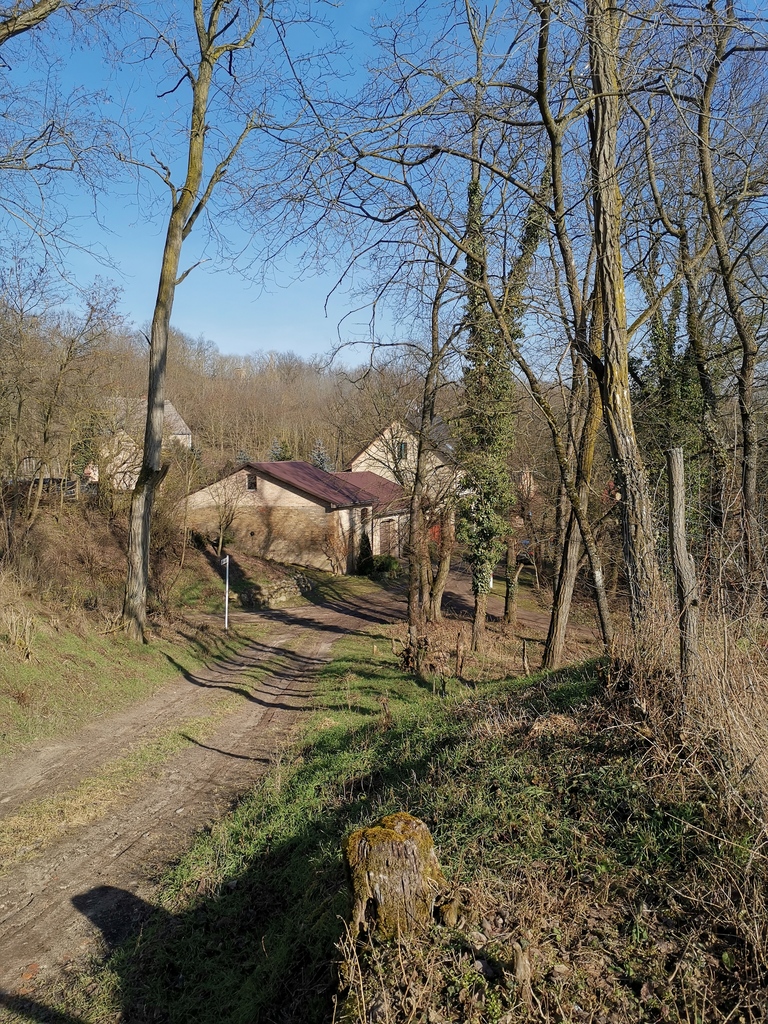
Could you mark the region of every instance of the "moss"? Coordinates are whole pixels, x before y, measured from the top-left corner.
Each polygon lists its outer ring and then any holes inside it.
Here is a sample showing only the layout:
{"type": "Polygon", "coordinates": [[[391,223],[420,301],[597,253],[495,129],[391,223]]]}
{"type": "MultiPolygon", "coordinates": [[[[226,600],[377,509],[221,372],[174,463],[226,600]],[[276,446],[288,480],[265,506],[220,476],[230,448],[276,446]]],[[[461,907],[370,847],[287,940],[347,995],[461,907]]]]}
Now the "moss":
{"type": "Polygon", "coordinates": [[[425,823],[404,811],[383,817],[375,826],[353,832],[344,843],[344,853],[350,876],[354,899],[351,929],[356,936],[360,931],[375,932],[377,939],[388,940],[427,928],[431,921],[436,897],[446,883],[435,852],[432,837],[425,823]]]}

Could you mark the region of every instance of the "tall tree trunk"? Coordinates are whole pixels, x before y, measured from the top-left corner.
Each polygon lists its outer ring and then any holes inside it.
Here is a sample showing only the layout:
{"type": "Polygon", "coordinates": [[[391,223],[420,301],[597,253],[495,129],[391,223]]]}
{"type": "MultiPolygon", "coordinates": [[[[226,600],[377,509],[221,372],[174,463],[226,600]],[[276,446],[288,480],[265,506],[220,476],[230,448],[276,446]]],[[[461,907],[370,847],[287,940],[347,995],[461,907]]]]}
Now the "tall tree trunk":
{"type": "Polygon", "coordinates": [[[156,489],[164,476],[161,460],[164,413],[164,389],[169,329],[176,288],[190,271],[178,276],[182,246],[244,141],[257,124],[253,116],[247,116],[239,136],[227,153],[216,165],[203,187],[205,145],[210,91],[214,68],[219,60],[252,43],[253,37],[265,16],[266,6],[258,5],[253,19],[240,37],[226,42],[223,36],[237,20],[237,13],[220,29],[220,17],[229,14],[228,5],[218,0],[206,10],[202,0],[190,0],[199,48],[199,59],[195,68],[185,64],[185,73],[179,85],[186,80],[191,86],[192,98],[187,146],[187,162],[183,185],[177,186],[173,183],[170,170],[161,164],[161,175],[169,187],[171,206],[151,330],[146,422],[142,465],[131,502],[127,577],[122,619],[123,627],[134,639],[143,639],[146,626],[151,513],[156,489]]]}
{"type": "MultiPolygon", "coordinates": [[[[502,553],[512,495],[507,461],[512,437],[512,379],[506,340],[499,330],[498,318],[491,312],[484,216],[484,191],[481,181],[482,162],[481,157],[486,77],[475,9],[467,2],[465,8],[475,44],[474,102],[470,127],[471,144],[470,179],[468,183],[466,222],[463,244],[465,256],[466,305],[463,325],[467,336],[463,368],[464,408],[458,449],[466,472],[466,485],[469,495],[462,507],[461,530],[467,545],[467,560],[472,569],[472,586],[475,597],[472,639],[472,651],[482,650],[488,595],[495,566],[502,553]]],[[[526,252],[524,237],[530,229],[536,237],[538,220],[529,218],[522,232],[523,254],[505,287],[501,301],[507,334],[519,334],[520,298],[527,263],[534,255],[526,252]]]]}
{"type": "Polygon", "coordinates": [[[485,648],[488,594],[488,590],[479,590],[474,597],[474,611],[472,629],[471,646],[471,650],[475,653],[483,655],[485,648]]]}
{"type": "MultiPolygon", "coordinates": [[[[566,528],[560,569],[555,586],[548,636],[544,647],[543,668],[555,669],[560,663],[565,642],[567,626],[578,572],[582,541],[575,510],[572,509],[566,528]]],[[[587,374],[587,406],[580,437],[576,481],[579,503],[586,515],[588,511],[595,447],[602,417],[601,399],[598,382],[594,372],[590,369],[587,374]]],[[[595,295],[592,323],[592,351],[599,355],[601,349],[600,331],[602,324],[602,308],[599,295],[595,295]]],[[[597,605],[607,615],[608,602],[603,574],[599,573],[593,580],[597,605]]]]}
{"type": "Polygon", "coordinates": [[[507,544],[505,560],[505,600],[503,621],[515,631],[517,627],[517,594],[519,578],[522,568],[522,563],[517,564],[517,545],[515,539],[510,535],[507,539],[507,544]]]}
{"type": "Polygon", "coordinates": [[[442,600],[451,564],[451,560],[455,537],[454,513],[451,507],[443,511],[440,518],[440,529],[439,562],[431,580],[428,614],[429,621],[434,622],[442,621],[442,600]]]}
{"type": "Polygon", "coordinates": [[[422,510],[422,519],[421,536],[422,546],[419,555],[420,585],[420,594],[419,598],[422,611],[422,618],[426,618],[429,605],[431,587],[432,569],[429,541],[429,535],[426,523],[426,517],[422,510]]]}
{"type": "Polygon", "coordinates": [[[440,310],[447,287],[452,278],[452,267],[443,267],[440,272],[436,289],[431,304],[431,327],[429,360],[423,388],[415,470],[409,506],[409,524],[408,547],[409,569],[408,603],[409,645],[415,658],[418,651],[417,638],[424,620],[425,608],[421,598],[421,565],[424,551],[428,549],[423,512],[423,502],[427,496],[434,502],[439,496],[425,494],[425,483],[429,472],[428,449],[427,441],[434,416],[436,398],[439,382],[441,362],[447,343],[440,343],[440,310]]]}
{"type": "Polygon", "coordinates": [[[422,456],[422,437],[418,440],[417,465],[409,507],[409,524],[407,550],[408,564],[408,594],[407,609],[409,646],[414,660],[419,649],[418,638],[423,622],[423,609],[421,601],[421,553],[423,546],[423,534],[424,526],[421,506],[423,486],[423,478],[418,469],[422,456]]]}
{"type": "Polygon", "coordinates": [[[710,461],[710,481],[709,512],[706,523],[707,549],[707,575],[710,594],[716,593],[719,587],[720,566],[719,561],[725,531],[725,501],[726,485],[731,469],[731,462],[726,439],[720,421],[720,404],[710,370],[709,354],[705,342],[705,329],[702,319],[699,302],[698,278],[691,267],[687,255],[687,245],[683,239],[681,243],[682,260],[685,271],[687,292],[686,307],[686,325],[688,342],[693,354],[704,405],[702,420],[702,431],[706,440],[710,461]]]}
{"type": "Polygon", "coordinates": [[[499,323],[506,342],[515,361],[524,374],[534,398],[544,414],[550,431],[562,481],[577,520],[586,551],[595,586],[595,591],[602,638],[607,650],[613,641],[613,629],[610,611],[607,604],[602,563],[586,508],[580,497],[574,474],[568,457],[557,417],[538,378],[523,356],[514,339],[508,330],[496,308],[499,323]]]}
{"type": "Polygon", "coordinates": [[[645,470],[635,434],[629,388],[625,286],[622,259],[621,234],[622,198],[617,175],[617,145],[619,121],[619,83],[617,69],[621,12],[605,0],[587,0],[590,66],[594,99],[591,115],[591,169],[593,188],[593,220],[596,255],[596,282],[603,310],[603,359],[598,371],[605,420],[617,484],[621,494],[623,541],[630,591],[630,611],[634,626],[666,604],[655,546],[653,516],[645,470]]]}
{"type": "Polygon", "coordinates": [[[726,0],[725,17],[721,19],[713,4],[708,6],[712,13],[715,45],[699,103],[697,134],[700,173],[705,208],[717,256],[718,266],[729,312],[743,354],[737,377],[738,403],[741,423],[742,443],[741,484],[744,560],[748,603],[757,597],[761,586],[762,544],[757,515],[757,465],[758,441],[754,410],[754,380],[758,349],[755,332],[744,312],[723,219],[721,204],[718,199],[712,155],[711,125],[712,119],[712,100],[722,66],[727,57],[728,45],[735,21],[733,0],[726,0]]]}
{"type": "Polygon", "coordinates": [[[150,338],[150,358],[147,401],[147,413],[142,464],[132,497],[130,509],[127,576],[122,621],[127,634],[135,640],[143,640],[147,623],[147,598],[149,567],[151,515],[156,488],[164,475],[161,463],[164,416],[164,386],[169,328],[182,245],[183,211],[176,207],[171,214],[162,260],[159,285],[150,338]]]}
{"type": "Polygon", "coordinates": [[[687,548],[685,520],[685,491],[683,453],[682,447],[667,450],[667,467],[669,491],[669,538],[670,552],[676,583],[680,642],[680,662],[681,680],[684,696],[701,671],[699,648],[699,587],[694,562],[687,548]]]}
{"type": "MultiPolygon", "coordinates": [[[[588,403],[584,403],[585,373],[583,360],[576,350],[574,345],[570,349],[572,374],[567,403],[566,453],[569,464],[575,467],[575,471],[578,476],[578,465],[577,438],[580,445],[584,426],[584,417],[579,413],[588,403]]],[[[572,511],[566,488],[561,477],[558,490],[555,525],[555,553],[553,569],[553,590],[557,590],[572,511]]]]}
{"type": "Polygon", "coordinates": [[[545,644],[542,665],[544,669],[556,669],[561,661],[566,638],[567,627],[578,570],[581,547],[581,539],[575,515],[571,509],[565,535],[559,573],[553,595],[553,602],[547,638],[545,644]]]}
{"type": "MultiPolygon", "coordinates": [[[[563,139],[570,122],[570,116],[560,117],[550,108],[548,90],[549,34],[553,9],[547,4],[540,4],[537,9],[540,22],[537,43],[537,80],[536,99],[549,142],[549,159],[552,194],[552,223],[564,270],[571,317],[568,334],[571,347],[595,375],[601,371],[601,365],[589,343],[587,310],[582,294],[574,251],[567,228],[568,206],[565,193],[565,175],[563,165],[563,139]]],[[[516,354],[515,358],[526,376],[535,398],[545,414],[552,437],[562,483],[575,515],[586,551],[595,586],[595,592],[603,642],[607,650],[613,640],[613,627],[605,592],[602,563],[586,508],[581,498],[568,448],[563,439],[556,416],[531,368],[516,354]]]]}

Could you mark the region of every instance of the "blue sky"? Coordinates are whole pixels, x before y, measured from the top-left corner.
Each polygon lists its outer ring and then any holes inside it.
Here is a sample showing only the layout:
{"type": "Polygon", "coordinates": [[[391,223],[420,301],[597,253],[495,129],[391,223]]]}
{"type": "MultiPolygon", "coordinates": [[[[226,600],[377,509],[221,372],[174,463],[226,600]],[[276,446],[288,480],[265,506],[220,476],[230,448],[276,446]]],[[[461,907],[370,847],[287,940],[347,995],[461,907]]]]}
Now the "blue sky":
{"type": "MultiPolygon", "coordinates": [[[[228,269],[217,269],[215,258],[196,268],[177,289],[172,320],[174,326],[195,337],[202,336],[213,341],[223,353],[244,354],[259,350],[293,351],[303,356],[327,353],[339,340],[339,321],[348,318],[341,330],[342,339],[368,337],[367,313],[348,315],[357,303],[341,289],[324,305],[339,273],[299,273],[300,250],[294,248],[280,264],[271,268],[269,285],[257,284],[228,269]]],[[[98,275],[113,282],[121,290],[120,309],[134,326],[141,328],[152,318],[168,205],[162,191],[154,191],[155,203],[144,201],[154,188],[149,177],[141,187],[143,199],[131,182],[115,180],[98,201],[99,219],[92,215],[90,201],[74,191],[71,185],[59,192],[59,200],[71,216],[70,229],[82,249],[69,251],[65,268],[81,287],[98,275]],[[108,255],[109,266],[88,251],[108,255]]],[[[108,115],[129,104],[156,123],[169,116],[171,100],[157,100],[157,93],[164,87],[148,76],[110,67],[98,50],[73,49],[69,39],[58,43],[54,17],[37,32],[50,33],[42,43],[58,62],[57,73],[65,90],[77,86],[105,91],[102,108],[108,115]]],[[[351,59],[359,59],[368,49],[364,34],[369,31],[375,6],[370,0],[351,0],[337,8],[317,5],[340,38],[351,44],[351,59]]],[[[203,237],[197,228],[183,248],[182,269],[202,256],[203,237]]],[[[20,63],[14,64],[12,77],[25,73],[20,63]]],[[[190,94],[181,89],[171,99],[190,94]]],[[[176,4],[177,13],[186,10],[185,4],[176,4]]]]}
{"type": "MultiPolygon", "coordinates": [[[[228,270],[218,272],[209,263],[198,266],[176,290],[172,321],[174,326],[195,338],[202,336],[213,341],[223,353],[246,354],[259,350],[293,351],[302,356],[326,353],[339,342],[339,336],[365,338],[367,331],[365,312],[350,318],[350,323],[336,327],[353,305],[350,298],[342,293],[334,295],[325,310],[326,297],[335,284],[335,275],[305,275],[298,281],[291,280],[291,263],[286,263],[274,282],[263,286],[228,270]]],[[[151,320],[158,279],[164,224],[143,222],[124,209],[117,208],[106,217],[111,233],[102,240],[116,266],[109,270],[85,253],[72,255],[70,263],[78,282],[87,282],[97,275],[111,279],[122,291],[120,309],[136,327],[141,328],[151,320]]]]}

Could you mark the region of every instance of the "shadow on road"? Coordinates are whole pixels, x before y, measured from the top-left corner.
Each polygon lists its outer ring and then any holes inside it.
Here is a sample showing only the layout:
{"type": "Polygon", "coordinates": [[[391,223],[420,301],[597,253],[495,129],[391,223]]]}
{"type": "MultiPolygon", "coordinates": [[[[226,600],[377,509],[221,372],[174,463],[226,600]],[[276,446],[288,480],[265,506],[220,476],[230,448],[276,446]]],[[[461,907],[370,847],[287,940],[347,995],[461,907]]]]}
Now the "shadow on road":
{"type": "MultiPolygon", "coordinates": [[[[336,982],[334,965],[341,918],[345,915],[347,896],[337,840],[368,807],[366,800],[386,791],[391,780],[383,767],[370,779],[360,780],[361,793],[347,797],[317,820],[307,820],[286,838],[278,831],[266,848],[243,859],[239,874],[212,895],[203,887],[188,909],[176,916],[152,905],[126,890],[101,884],[71,898],[73,907],[97,927],[103,937],[121,1020],[126,1022],[218,1020],[223,1024],[245,1019],[260,1020],[266,998],[272,1007],[279,1006],[282,1022],[327,1019],[336,982]],[[322,920],[321,938],[308,939],[307,922],[295,913],[296,905],[308,891],[315,895],[316,912],[322,920]],[[279,934],[284,945],[284,954],[272,943],[279,934]]],[[[315,675],[327,660],[252,640],[244,652],[212,665],[209,672],[191,672],[167,655],[169,661],[191,685],[227,691],[270,710],[293,712],[302,708],[297,698],[305,692],[290,685],[315,675]],[[255,675],[243,685],[251,664],[255,675]]],[[[342,636],[363,626],[397,621],[403,618],[403,594],[389,593],[382,604],[334,598],[293,609],[272,610],[258,614],[266,621],[342,636]]],[[[15,994],[0,991],[0,1021],[9,1010],[20,1020],[52,1024],[85,1024],[93,1018],[89,1010],[59,1008],[55,996],[21,990],[15,994]]],[[[327,753],[334,759],[343,756],[345,743],[366,743],[368,725],[359,735],[348,737],[327,753]]],[[[358,673],[358,687],[375,689],[374,665],[358,673]]],[[[418,751],[408,771],[424,772],[427,754],[418,751]]],[[[193,741],[199,746],[241,760],[263,761],[193,741]]],[[[321,772],[315,789],[325,783],[321,772]]]]}
{"type": "MultiPolygon", "coordinates": [[[[248,648],[249,662],[253,659],[253,669],[257,671],[267,670],[269,676],[265,681],[253,683],[264,693],[279,693],[282,698],[299,697],[303,691],[299,690],[292,691],[276,684],[282,681],[299,681],[311,677],[323,666],[324,659],[304,655],[267,644],[253,643],[248,648]]],[[[196,687],[227,691],[263,707],[290,711],[299,710],[298,705],[264,699],[245,686],[232,683],[220,678],[228,673],[243,675],[246,663],[242,659],[232,658],[217,662],[210,675],[191,672],[166,652],[166,658],[187,681],[196,687]]]]}
{"type": "MultiPolygon", "coordinates": [[[[319,742],[316,754],[296,768],[297,792],[329,791],[314,812],[277,823],[266,842],[253,842],[247,825],[229,863],[212,887],[207,872],[200,874],[200,885],[178,914],[170,914],[123,890],[100,885],[73,898],[72,904],[101,930],[109,955],[106,975],[98,973],[111,993],[112,1005],[93,1007],[99,1019],[121,1020],[127,1024],[235,1024],[242,1021],[317,1024],[331,1020],[338,987],[338,942],[349,914],[349,899],[340,843],[351,828],[412,777],[423,777],[441,750],[442,740],[436,736],[417,745],[394,766],[383,763],[336,789],[328,781],[327,764],[368,741],[370,725],[344,732],[329,732],[319,742]]],[[[82,1018],[35,999],[5,996],[0,1002],[27,1021],[57,1024],[83,1024],[95,1018],[87,1011],[82,1018]]]]}
{"type": "Polygon", "coordinates": [[[23,1020],[34,1022],[43,1022],[43,1024],[85,1024],[82,1018],[77,1017],[64,1013],[24,996],[13,995],[0,991],[0,1010],[5,1009],[13,1012],[23,1020]]]}
{"type": "Polygon", "coordinates": [[[198,747],[230,758],[268,765],[272,763],[271,758],[259,757],[253,757],[246,755],[223,750],[200,742],[186,733],[179,734],[190,743],[198,747]]]}
{"type": "MultiPolygon", "coordinates": [[[[72,905],[100,930],[108,956],[128,938],[139,934],[149,920],[162,923],[164,919],[171,920],[173,916],[125,890],[111,886],[98,886],[72,898],[72,905]]],[[[86,1024],[83,1019],[41,1002],[31,995],[0,992],[0,1009],[10,1010],[23,1020],[48,1024],[86,1024]]]]}

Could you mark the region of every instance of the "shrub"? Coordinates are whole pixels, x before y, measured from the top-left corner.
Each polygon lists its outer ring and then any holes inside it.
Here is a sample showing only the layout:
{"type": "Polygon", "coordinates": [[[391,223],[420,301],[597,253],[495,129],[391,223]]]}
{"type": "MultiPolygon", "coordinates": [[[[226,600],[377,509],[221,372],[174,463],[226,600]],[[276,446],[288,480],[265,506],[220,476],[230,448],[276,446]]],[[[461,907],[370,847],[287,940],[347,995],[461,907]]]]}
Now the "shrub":
{"type": "Polygon", "coordinates": [[[364,532],[361,539],[360,546],[360,550],[357,563],[357,573],[360,575],[370,576],[374,570],[374,561],[369,535],[364,532]]]}
{"type": "Polygon", "coordinates": [[[381,575],[393,579],[398,577],[402,571],[402,567],[397,558],[391,555],[377,555],[372,557],[372,569],[370,575],[381,575]]]}

